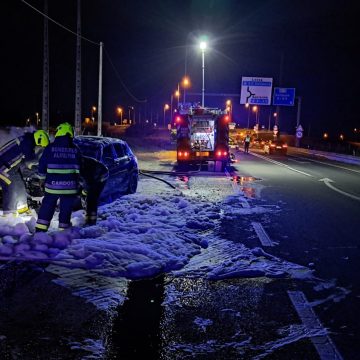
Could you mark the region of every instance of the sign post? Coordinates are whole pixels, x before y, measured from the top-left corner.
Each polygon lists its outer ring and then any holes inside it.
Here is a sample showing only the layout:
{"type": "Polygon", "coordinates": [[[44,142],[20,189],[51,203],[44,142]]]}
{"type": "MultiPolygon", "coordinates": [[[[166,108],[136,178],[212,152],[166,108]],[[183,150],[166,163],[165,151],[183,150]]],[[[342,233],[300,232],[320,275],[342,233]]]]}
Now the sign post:
{"type": "Polygon", "coordinates": [[[249,77],[242,77],[241,89],[240,104],[259,105],[270,105],[271,103],[272,84],[273,78],[249,77]]]}
{"type": "Polygon", "coordinates": [[[300,140],[303,136],[303,131],[304,131],[302,126],[299,124],[296,128],[296,147],[299,147],[300,145],[300,140]]]}

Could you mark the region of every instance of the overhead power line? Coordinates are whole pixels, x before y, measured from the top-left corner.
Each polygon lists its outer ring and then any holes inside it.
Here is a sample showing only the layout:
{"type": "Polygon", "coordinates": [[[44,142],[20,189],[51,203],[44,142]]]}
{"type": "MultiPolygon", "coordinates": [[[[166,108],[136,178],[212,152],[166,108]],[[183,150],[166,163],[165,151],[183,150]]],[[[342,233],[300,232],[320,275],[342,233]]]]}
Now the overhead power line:
{"type": "MultiPolygon", "coordinates": [[[[96,42],[78,34],[50,17],[46,14],[41,11],[24,0],[21,1],[38,13],[63,29],[80,38],[90,43],[95,45],[100,46],[100,43],[96,42]]],[[[139,103],[143,103],[147,102],[147,99],[140,99],[133,95],[121,78],[117,70],[112,61],[110,56],[105,47],[104,46],[105,53],[116,75],[122,86],[131,98],[135,101],[139,103]]]]}
{"type": "Polygon", "coordinates": [[[107,48],[104,48],[105,52],[106,55],[117,77],[123,87],[130,97],[135,101],[139,103],[146,103],[147,101],[147,99],[140,99],[134,96],[131,92],[127,87],[121,78],[116,68],[111,59],[109,54],[106,49],[107,48]]]}
{"type": "Polygon", "coordinates": [[[51,18],[46,14],[42,12],[24,0],[22,0],[22,2],[49,20],[65,30],[71,33],[77,37],[79,37],[84,40],[95,45],[101,46],[100,45],[100,43],[89,39],[77,34],[77,33],[66,27],[60,23],[55,20],[51,18]]]}

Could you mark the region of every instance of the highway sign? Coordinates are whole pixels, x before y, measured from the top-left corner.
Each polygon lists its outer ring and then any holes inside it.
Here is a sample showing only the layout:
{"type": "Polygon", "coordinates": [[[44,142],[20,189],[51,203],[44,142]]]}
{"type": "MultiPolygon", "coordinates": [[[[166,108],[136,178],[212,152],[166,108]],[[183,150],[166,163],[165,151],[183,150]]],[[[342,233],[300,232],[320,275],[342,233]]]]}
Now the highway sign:
{"type": "Polygon", "coordinates": [[[246,77],[242,77],[241,89],[240,104],[245,104],[247,103],[251,105],[270,105],[271,101],[272,83],[273,79],[271,78],[246,77]]]}
{"type": "Polygon", "coordinates": [[[298,125],[296,129],[296,131],[303,132],[304,130],[302,126],[300,125],[298,125]]]}
{"type": "Polygon", "coordinates": [[[295,96],[295,88],[274,88],[273,101],[273,105],[292,106],[294,106],[295,96]]]}

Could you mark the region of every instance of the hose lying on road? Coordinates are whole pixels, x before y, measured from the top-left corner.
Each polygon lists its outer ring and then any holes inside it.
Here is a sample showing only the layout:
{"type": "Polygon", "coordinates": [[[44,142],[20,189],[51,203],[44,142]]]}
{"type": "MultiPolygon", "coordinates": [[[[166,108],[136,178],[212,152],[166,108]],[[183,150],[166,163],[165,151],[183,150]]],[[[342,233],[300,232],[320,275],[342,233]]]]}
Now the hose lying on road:
{"type": "Polygon", "coordinates": [[[176,190],[177,190],[177,188],[169,182],[165,180],[155,176],[145,173],[141,170],[139,170],[139,174],[145,176],[150,177],[163,182],[170,186],[172,188],[176,190]]]}

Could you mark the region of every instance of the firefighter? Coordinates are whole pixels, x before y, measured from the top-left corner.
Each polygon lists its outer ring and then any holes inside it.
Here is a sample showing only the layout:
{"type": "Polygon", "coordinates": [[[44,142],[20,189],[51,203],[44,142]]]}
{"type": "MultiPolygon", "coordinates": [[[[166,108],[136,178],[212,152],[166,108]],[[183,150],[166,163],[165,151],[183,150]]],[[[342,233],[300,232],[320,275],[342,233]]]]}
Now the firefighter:
{"type": "Polygon", "coordinates": [[[21,173],[21,168],[25,166],[31,169],[32,165],[36,164],[37,162],[35,151],[36,146],[46,147],[49,143],[49,136],[45,130],[38,130],[34,132],[28,132],[21,136],[10,141],[0,148],[0,185],[2,189],[3,197],[3,215],[13,214],[15,215],[29,212],[27,201],[27,195],[24,182],[21,173]]]}
{"type": "Polygon", "coordinates": [[[85,221],[86,225],[95,225],[97,220],[97,214],[98,202],[100,195],[104,188],[107,180],[109,176],[109,172],[107,166],[95,159],[86,156],[82,156],[81,161],[81,165],[80,172],[82,188],[82,195],[86,197],[86,212],[85,221]]]}
{"type": "Polygon", "coordinates": [[[80,153],[78,149],[73,143],[73,135],[74,137],[73,127],[68,123],[62,123],[57,127],[54,142],[45,148],[39,162],[39,178],[41,179],[45,194],[40,208],[36,225],[36,231],[47,231],[55,211],[58,200],[60,200],[59,225],[60,230],[68,229],[71,225],[71,215],[74,203],[78,195],[79,189],[80,153]]]}
{"type": "Polygon", "coordinates": [[[248,132],[244,140],[244,151],[245,153],[249,153],[249,147],[251,140],[250,134],[248,132]]]}

